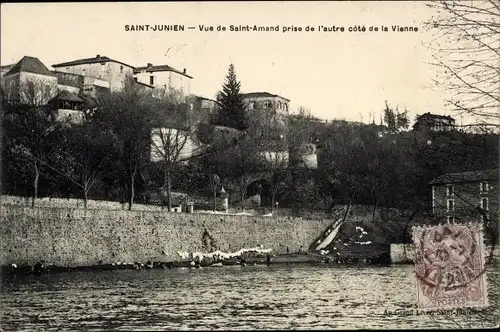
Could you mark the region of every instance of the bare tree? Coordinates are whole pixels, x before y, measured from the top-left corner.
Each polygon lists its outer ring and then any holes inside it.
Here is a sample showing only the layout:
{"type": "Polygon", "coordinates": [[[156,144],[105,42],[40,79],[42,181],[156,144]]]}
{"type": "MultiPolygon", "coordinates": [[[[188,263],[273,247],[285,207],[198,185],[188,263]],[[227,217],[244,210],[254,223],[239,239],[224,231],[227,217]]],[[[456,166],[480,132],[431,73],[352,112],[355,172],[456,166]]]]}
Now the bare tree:
{"type": "Polygon", "coordinates": [[[105,173],[110,173],[111,166],[111,162],[116,156],[114,152],[116,138],[109,131],[103,130],[93,122],[84,122],[82,125],[67,127],[57,145],[61,148],[57,152],[57,160],[53,165],[46,164],[47,167],[59,175],[62,176],[81,189],[83,194],[84,209],[87,209],[87,205],[89,193],[96,185],[101,177],[105,173]]]}
{"type": "Polygon", "coordinates": [[[500,107],[500,97],[498,90],[500,83],[500,13],[500,0],[485,0],[483,1],[435,1],[427,5],[436,11],[436,15],[426,22],[428,28],[434,32],[434,37],[429,46],[434,54],[434,63],[441,71],[435,83],[450,91],[453,95],[448,101],[459,114],[467,114],[476,117],[481,125],[489,124],[498,127],[500,126],[500,115],[497,111],[500,107]]]}
{"type": "Polygon", "coordinates": [[[177,167],[182,163],[198,155],[202,149],[201,149],[196,137],[196,125],[200,116],[200,112],[189,104],[171,94],[165,93],[163,99],[157,100],[154,104],[154,115],[156,119],[156,124],[151,133],[151,159],[161,163],[162,167],[164,181],[163,186],[167,193],[167,205],[170,212],[171,209],[171,201],[172,177],[177,167]]]}
{"type": "Polygon", "coordinates": [[[54,85],[42,80],[33,78],[22,82],[8,81],[5,83],[7,91],[2,91],[4,105],[3,110],[4,126],[7,137],[6,144],[11,153],[28,164],[33,173],[33,186],[32,207],[35,207],[35,202],[38,197],[39,183],[42,165],[47,162],[49,155],[53,149],[51,143],[51,138],[55,136],[60,126],[56,120],[58,111],[50,109],[47,105],[48,101],[55,97],[56,91],[54,85]]]}
{"type": "Polygon", "coordinates": [[[101,97],[101,105],[94,115],[94,121],[101,123],[102,127],[111,132],[116,137],[119,154],[119,166],[126,175],[128,192],[128,207],[131,211],[134,202],[136,181],[138,176],[141,171],[149,162],[148,152],[150,149],[151,131],[157,124],[157,118],[154,113],[154,104],[150,95],[135,82],[132,77],[128,77],[125,82],[124,88],[122,91],[110,93],[101,97]]]}
{"type": "Polygon", "coordinates": [[[162,163],[163,177],[164,181],[163,185],[167,192],[167,205],[170,212],[172,206],[171,201],[172,175],[177,165],[182,160],[184,150],[187,146],[190,135],[189,131],[172,128],[155,128],[152,132],[152,156],[153,160],[157,160],[162,163]]]}
{"type": "Polygon", "coordinates": [[[274,151],[270,151],[265,153],[266,163],[269,175],[270,180],[271,200],[271,211],[273,211],[275,206],[275,201],[277,193],[280,188],[283,181],[286,177],[288,169],[288,163],[289,159],[288,155],[288,151],[281,149],[275,149],[274,151]]]}

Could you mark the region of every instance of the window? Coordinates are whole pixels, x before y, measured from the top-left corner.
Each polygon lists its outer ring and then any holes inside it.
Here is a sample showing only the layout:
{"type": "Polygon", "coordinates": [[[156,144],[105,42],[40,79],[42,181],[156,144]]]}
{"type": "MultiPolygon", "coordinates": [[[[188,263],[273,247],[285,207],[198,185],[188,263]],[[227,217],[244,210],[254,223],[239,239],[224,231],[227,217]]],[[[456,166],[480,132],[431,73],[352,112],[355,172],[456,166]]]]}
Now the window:
{"type": "Polygon", "coordinates": [[[481,182],[480,185],[480,192],[481,194],[486,193],[487,193],[489,189],[488,182],[481,182]]]}
{"type": "Polygon", "coordinates": [[[248,106],[249,110],[253,110],[254,109],[254,105],[255,103],[254,102],[250,102],[249,104],[249,108],[248,106]]]}
{"type": "Polygon", "coordinates": [[[123,73],[123,65],[121,65],[120,68],[120,73],[123,73]]]}
{"type": "Polygon", "coordinates": [[[154,76],[150,76],[150,85],[154,85],[154,76]]]}
{"type": "Polygon", "coordinates": [[[482,198],[481,201],[481,208],[486,211],[487,211],[489,207],[488,204],[489,206],[488,198],[482,198]]]}
{"type": "Polygon", "coordinates": [[[451,197],[454,196],[454,190],[453,185],[447,185],[446,190],[446,195],[447,197],[451,197]]]}
{"type": "Polygon", "coordinates": [[[455,206],[454,205],[454,200],[452,199],[448,199],[447,202],[447,212],[454,211],[455,206]]]}
{"type": "Polygon", "coordinates": [[[447,222],[450,223],[454,223],[455,222],[455,218],[451,216],[447,216],[447,222]]]}

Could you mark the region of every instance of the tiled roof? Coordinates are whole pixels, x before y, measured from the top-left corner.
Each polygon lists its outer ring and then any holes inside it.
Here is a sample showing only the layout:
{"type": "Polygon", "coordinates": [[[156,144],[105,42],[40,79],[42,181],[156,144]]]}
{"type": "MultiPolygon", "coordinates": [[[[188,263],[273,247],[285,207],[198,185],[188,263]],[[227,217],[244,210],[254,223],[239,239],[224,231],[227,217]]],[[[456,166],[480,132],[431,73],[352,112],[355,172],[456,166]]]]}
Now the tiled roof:
{"type": "Polygon", "coordinates": [[[217,102],[213,99],[201,96],[195,95],[195,99],[196,98],[200,100],[205,100],[217,102]]]}
{"type": "Polygon", "coordinates": [[[5,75],[9,75],[21,72],[27,72],[49,76],[55,76],[37,57],[24,56],[21,60],[14,65],[5,75]]]}
{"type": "Polygon", "coordinates": [[[97,57],[80,59],[76,60],[67,62],[51,65],[55,68],[59,67],[63,67],[74,66],[84,64],[103,63],[110,62],[114,62],[127,66],[131,68],[135,68],[134,67],[130,65],[110,58],[106,56],[102,56],[99,55],[95,56],[97,57]]]}
{"type": "Polygon", "coordinates": [[[455,119],[449,116],[440,115],[434,114],[432,114],[428,112],[418,117],[420,118],[424,117],[435,118],[439,118],[444,119],[455,120],[455,119]]]}
{"type": "Polygon", "coordinates": [[[490,180],[497,180],[498,178],[499,170],[495,169],[486,170],[472,171],[457,173],[450,173],[439,176],[431,181],[430,184],[444,184],[451,183],[468,182],[472,182],[490,180]]]}
{"type": "Polygon", "coordinates": [[[185,76],[189,78],[193,78],[193,77],[170,66],[166,65],[151,65],[149,66],[137,67],[134,69],[134,73],[137,73],[143,71],[150,72],[167,71],[171,71],[185,76]]]}
{"type": "Polygon", "coordinates": [[[247,98],[266,97],[277,97],[285,99],[288,101],[290,101],[290,100],[284,97],[266,92],[252,92],[250,93],[243,93],[242,96],[243,98],[247,98]]]}

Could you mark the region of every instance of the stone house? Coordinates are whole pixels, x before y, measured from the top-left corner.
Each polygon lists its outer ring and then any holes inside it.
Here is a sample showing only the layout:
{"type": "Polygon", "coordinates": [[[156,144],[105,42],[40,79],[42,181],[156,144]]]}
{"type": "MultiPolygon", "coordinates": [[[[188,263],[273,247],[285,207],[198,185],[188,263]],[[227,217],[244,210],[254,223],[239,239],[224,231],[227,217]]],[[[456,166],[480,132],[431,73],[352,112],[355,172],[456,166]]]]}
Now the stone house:
{"type": "Polygon", "coordinates": [[[153,86],[156,91],[163,91],[167,93],[177,92],[182,96],[189,96],[191,93],[191,81],[193,77],[187,74],[184,68],[182,72],[167,65],[154,65],[149,62],[146,66],[140,67],[135,67],[133,71],[134,78],[139,82],[153,86]]]}
{"type": "Polygon", "coordinates": [[[44,105],[50,100],[56,96],[58,92],[58,83],[56,75],[51,72],[38,58],[29,56],[24,56],[21,60],[16,63],[10,70],[3,75],[2,80],[2,85],[8,100],[14,102],[37,105],[44,105]]]}
{"type": "Polygon", "coordinates": [[[289,112],[289,104],[290,100],[281,96],[267,92],[252,92],[250,93],[243,93],[242,96],[245,104],[248,110],[260,109],[264,109],[287,113],[289,112]]]}
{"type": "Polygon", "coordinates": [[[58,72],[70,73],[88,77],[92,77],[97,79],[101,79],[109,83],[109,89],[112,91],[119,91],[124,87],[125,79],[128,75],[132,76],[134,71],[134,67],[125,63],[112,59],[106,56],[96,55],[97,57],[80,59],[52,65],[58,72]]]}
{"type": "Polygon", "coordinates": [[[464,222],[481,220],[485,222],[488,221],[498,222],[498,197],[499,193],[498,186],[498,176],[499,170],[493,169],[491,170],[484,170],[444,174],[434,179],[429,183],[432,187],[432,202],[433,212],[436,217],[446,219],[447,222],[464,222]]]}

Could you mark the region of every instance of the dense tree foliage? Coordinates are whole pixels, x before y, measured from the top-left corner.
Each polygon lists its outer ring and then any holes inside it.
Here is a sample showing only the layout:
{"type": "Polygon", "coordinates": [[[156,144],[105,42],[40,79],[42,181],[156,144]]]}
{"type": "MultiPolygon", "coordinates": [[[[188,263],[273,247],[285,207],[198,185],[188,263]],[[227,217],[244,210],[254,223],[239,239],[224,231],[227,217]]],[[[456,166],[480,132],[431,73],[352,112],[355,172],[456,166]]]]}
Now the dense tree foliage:
{"type": "MultiPolygon", "coordinates": [[[[405,112],[400,112],[386,104],[385,111],[386,125],[366,124],[343,121],[325,122],[315,118],[304,108],[285,119],[286,125],[279,137],[271,136],[255,137],[237,129],[229,129],[211,139],[210,144],[202,144],[196,140],[200,111],[189,106],[184,99],[153,98],[131,80],[121,92],[109,93],[100,97],[100,105],[79,125],[57,122],[55,111],[40,105],[22,105],[3,101],[2,159],[3,193],[33,197],[33,202],[40,196],[119,200],[132,206],[134,202],[147,202],[146,196],[163,188],[168,191],[166,204],[170,206],[170,191],[179,191],[213,198],[212,207],[216,209],[218,192],[224,187],[234,205],[243,207],[245,198],[256,193],[261,193],[263,204],[273,209],[278,201],[280,207],[331,212],[335,205],[363,204],[371,207],[374,215],[380,208],[393,208],[408,216],[430,209],[431,203],[429,181],[445,173],[498,168],[499,141],[497,134],[474,134],[457,131],[444,132],[406,131],[408,120],[405,112]],[[309,169],[284,157],[294,147],[305,143],[317,146],[318,167],[309,169]],[[187,156],[184,151],[189,142],[193,147],[187,156]],[[158,127],[166,130],[157,132],[158,127]]],[[[267,124],[269,119],[265,118],[260,123],[267,124]]]]}

